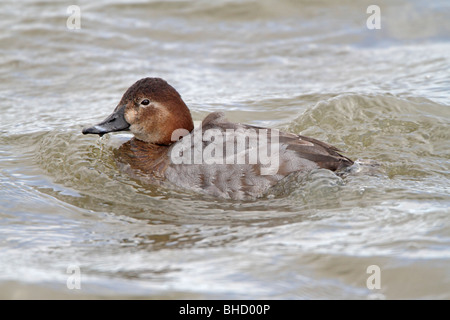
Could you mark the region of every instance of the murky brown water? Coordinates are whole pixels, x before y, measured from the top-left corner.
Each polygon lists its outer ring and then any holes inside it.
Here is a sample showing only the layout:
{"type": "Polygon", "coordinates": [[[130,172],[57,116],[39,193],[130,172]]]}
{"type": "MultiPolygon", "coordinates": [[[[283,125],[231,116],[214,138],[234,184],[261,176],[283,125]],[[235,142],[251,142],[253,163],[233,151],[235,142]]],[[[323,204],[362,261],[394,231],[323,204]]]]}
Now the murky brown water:
{"type": "Polygon", "coordinates": [[[141,3],[137,1],[76,1],[81,10],[81,30],[68,30],[66,24],[70,2],[4,1],[0,4],[0,104],[0,298],[212,298],[283,299],[450,298],[450,177],[449,173],[450,145],[450,7],[447,1],[381,1],[381,30],[369,30],[366,26],[368,1],[246,1],[185,1],[141,3]],[[191,193],[142,185],[117,169],[113,156],[114,147],[128,135],[116,134],[99,138],[80,134],[82,127],[108,116],[128,86],[146,76],[160,76],[177,88],[191,109],[195,121],[212,111],[225,111],[230,120],[271,127],[311,136],[335,145],[353,159],[369,159],[381,165],[374,174],[360,173],[341,177],[320,169],[300,179],[287,179],[262,199],[243,202],[216,200],[191,193]],[[369,289],[366,283],[370,264],[380,267],[380,289],[369,289]],[[74,266],[81,272],[81,289],[69,289],[67,283],[74,266]]]}

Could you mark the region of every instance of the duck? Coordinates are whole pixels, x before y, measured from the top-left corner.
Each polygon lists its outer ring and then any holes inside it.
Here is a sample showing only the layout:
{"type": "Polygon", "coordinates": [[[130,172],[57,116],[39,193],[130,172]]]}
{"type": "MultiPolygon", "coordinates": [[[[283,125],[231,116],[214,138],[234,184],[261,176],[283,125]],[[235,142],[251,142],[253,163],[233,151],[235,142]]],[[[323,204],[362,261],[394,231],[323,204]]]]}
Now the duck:
{"type": "Polygon", "coordinates": [[[194,128],[194,123],[189,109],[176,89],[162,78],[147,77],[139,80],[126,90],[120,101],[111,114],[99,123],[82,129],[82,134],[93,134],[101,136],[112,132],[129,131],[133,134],[132,138],[113,151],[119,169],[146,183],[176,187],[219,198],[238,200],[248,200],[262,197],[274,186],[289,175],[307,173],[320,168],[340,172],[353,165],[353,161],[342,154],[336,147],[313,138],[268,128],[228,121],[223,112],[214,112],[207,115],[198,127],[194,128]]]}

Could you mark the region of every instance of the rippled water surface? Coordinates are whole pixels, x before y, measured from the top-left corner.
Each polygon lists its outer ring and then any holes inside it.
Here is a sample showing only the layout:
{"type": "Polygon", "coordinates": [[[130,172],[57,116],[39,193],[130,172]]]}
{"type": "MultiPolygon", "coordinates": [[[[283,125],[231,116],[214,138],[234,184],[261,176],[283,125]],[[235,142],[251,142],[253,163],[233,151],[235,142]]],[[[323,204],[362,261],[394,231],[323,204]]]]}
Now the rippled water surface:
{"type": "Polygon", "coordinates": [[[68,1],[4,1],[0,5],[0,190],[0,298],[88,298],[353,299],[450,299],[450,153],[450,6],[448,1],[378,1],[381,12],[381,29],[369,30],[366,25],[368,1],[95,1],[76,1],[81,11],[81,29],[71,30],[66,27],[68,1]],[[149,76],[163,77],[181,93],[197,122],[213,111],[225,111],[229,120],[276,128],[317,138],[339,147],[349,158],[361,160],[360,171],[340,177],[326,170],[316,170],[303,177],[288,177],[262,198],[244,202],[207,198],[193,193],[145,185],[118,170],[113,150],[130,135],[82,136],[81,128],[104,118],[113,110],[126,88],[140,78],[149,76]],[[368,266],[380,267],[380,289],[368,289],[368,266]],[[75,267],[81,272],[81,289],[69,289],[67,283],[75,267]]]}

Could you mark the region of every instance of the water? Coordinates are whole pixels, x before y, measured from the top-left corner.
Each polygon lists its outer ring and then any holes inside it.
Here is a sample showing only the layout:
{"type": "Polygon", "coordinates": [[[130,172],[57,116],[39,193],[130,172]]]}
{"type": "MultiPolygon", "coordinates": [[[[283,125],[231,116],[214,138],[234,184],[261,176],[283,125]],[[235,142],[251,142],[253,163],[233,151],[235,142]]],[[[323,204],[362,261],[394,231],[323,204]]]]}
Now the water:
{"type": "Polygon", "coordinates": [[[2,114],[0,132],[0,298],[105,298],[342,299],[450,299],[450,177],[449,173],[450,109],[450,7],[447,1],[378,1],[381,11],[381,30],[369,30],[366,26],[368,1],[177,1],[165,2],[117,1],[77,2],[81,10],[81,30],[66,29],[68,1],[48,2],[33,1],[3,1],[0,7],[0,110],[2,114]],[[100,138],[81,135],[81,128],[106,117],[115,107],[126,88],[140,78],[159,75],[179,90],[197,122],[213,111],[225,111],[230,120],[276,128],[317,138],[341,148],[348,157],[379,163],[377,169],[339,177],[325,170],[317,170],[305,177],[285,180],[261,200],[241,202],[207,198],[188,192],[144,185],[117,170],[113,156],[114,147],[129,136],[118,133],[100,138]],[[380,289],[367,288],[368,266],[380,267],[380,289]],[[68,289],[72,268],[79,268],[81,289],[68,289]]]}

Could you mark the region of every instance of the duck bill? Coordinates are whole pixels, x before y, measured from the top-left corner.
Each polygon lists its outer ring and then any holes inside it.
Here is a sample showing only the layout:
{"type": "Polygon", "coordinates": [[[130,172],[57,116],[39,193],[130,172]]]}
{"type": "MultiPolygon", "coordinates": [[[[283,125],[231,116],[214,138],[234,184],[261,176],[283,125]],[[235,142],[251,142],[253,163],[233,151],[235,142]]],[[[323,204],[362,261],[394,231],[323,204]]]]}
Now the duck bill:
{"type": "Polygon", "coordinates": [[[98,124],[91,127],[85,128],[82,131],[83,134],[96,134],[100,135],[100,137],[107,133],[120,131],[124,131],[129,130],[130,125],[125,119],[125,109],[126,105],[124,105],[119,107],[109,116],[103,121],[98,124]]]}

